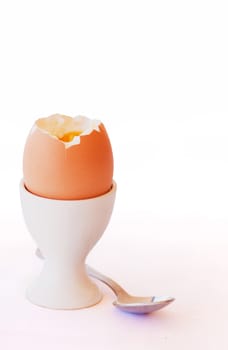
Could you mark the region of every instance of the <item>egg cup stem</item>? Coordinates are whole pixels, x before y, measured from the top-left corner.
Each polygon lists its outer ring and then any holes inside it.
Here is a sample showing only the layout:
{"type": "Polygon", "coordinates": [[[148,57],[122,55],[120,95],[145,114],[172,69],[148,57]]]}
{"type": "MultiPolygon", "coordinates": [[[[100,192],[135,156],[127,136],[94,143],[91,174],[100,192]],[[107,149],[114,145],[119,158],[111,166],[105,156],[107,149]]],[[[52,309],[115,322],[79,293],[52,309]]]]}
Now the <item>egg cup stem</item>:
{"type": "Polygon", "coordinates": [[[55,309],[77,309],[91,306],[99,302],[102,297],[101,293],[97,286],[90,279],[87,274],[85,266],[85,261],[88,254],[102,235],[108,225],[112,212],[115,200],[116,188],[115,181],[109,192],[103,195],[89,199],[81,200],[54,200],[34,195],[25,188],[23,180],[20,184],[20,190],[22,209],[24,217],[28,230],[45,257],[43,269],[40,274],[30,286],[27,290],[27,298],[34,304],[45,307],[55,309]]]}

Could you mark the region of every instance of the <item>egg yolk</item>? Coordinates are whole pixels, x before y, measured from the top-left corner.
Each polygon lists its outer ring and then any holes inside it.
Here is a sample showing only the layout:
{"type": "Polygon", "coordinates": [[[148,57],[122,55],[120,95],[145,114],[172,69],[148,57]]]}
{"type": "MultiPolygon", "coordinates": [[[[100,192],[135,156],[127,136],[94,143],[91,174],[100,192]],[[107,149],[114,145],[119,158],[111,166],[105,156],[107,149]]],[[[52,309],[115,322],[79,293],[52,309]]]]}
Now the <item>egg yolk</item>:
{"type": "Polygon", "coordinates": [[[76,131],[72,132],[69,132],[65,134],[61,137],[58,137],[58,139],[64,142],[71,142],[74,138],[76,136],[80,136],[81,132],[79,130],[78,132],[76,131]]]}

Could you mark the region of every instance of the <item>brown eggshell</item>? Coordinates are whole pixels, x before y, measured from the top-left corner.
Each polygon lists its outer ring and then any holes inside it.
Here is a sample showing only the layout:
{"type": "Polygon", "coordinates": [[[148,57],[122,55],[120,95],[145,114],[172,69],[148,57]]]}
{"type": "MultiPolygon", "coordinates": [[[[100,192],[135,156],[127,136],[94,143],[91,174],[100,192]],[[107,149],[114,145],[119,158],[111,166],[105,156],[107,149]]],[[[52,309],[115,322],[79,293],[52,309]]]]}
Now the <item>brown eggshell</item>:
{"type": "Polygon", "coordinates": [[[80,143],[66,148],[63,142],[53,137],[36,127],[33,132],[29,134],[25,145],[23,161],[24,182],[27,189],[36,195],[52,199],[67,200],[83,199],[95,197],[103,194],[109,191],[112,185],[113,169],[113,156],[110,142],[104,125],[100,123],[99,127],[100,131],[93,130],[89,135],[80,136],[80,143]]]}

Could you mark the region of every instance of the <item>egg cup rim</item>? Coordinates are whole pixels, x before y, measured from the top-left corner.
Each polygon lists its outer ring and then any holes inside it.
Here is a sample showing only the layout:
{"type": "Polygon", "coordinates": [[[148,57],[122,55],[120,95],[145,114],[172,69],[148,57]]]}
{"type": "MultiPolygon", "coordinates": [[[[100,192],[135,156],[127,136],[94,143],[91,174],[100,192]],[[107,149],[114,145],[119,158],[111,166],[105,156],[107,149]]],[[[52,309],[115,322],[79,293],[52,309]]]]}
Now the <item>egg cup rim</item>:
{"type": "Polygon", "coordinates": [[[117,186],[115,180],[112,180],[112,184],[110,189],[106,192],[103,194],[96,196],[87,198],[77,199],[57,199],[45,197],[39,195],[32,192],[28,190],[26,186],[23,177],[20,182],[20,189],[25,192],[28,196],[36,197],[38,199],[56,202],[70,202],[68,203],[77,202],[82,202],[89,201],[107,196],[109,196],[114,192],[116,192],[117,186]]]}

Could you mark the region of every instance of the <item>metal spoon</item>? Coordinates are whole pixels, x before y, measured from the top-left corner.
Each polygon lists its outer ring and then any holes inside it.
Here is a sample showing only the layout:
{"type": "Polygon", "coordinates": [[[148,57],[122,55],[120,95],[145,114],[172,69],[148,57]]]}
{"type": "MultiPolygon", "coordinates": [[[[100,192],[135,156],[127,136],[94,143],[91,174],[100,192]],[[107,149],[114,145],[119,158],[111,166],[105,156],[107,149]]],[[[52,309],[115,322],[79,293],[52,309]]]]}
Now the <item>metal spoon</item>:
{"type": "MultiPolygon", "coordinates": [[[[102,274],[91,267],[87,265],[87,271],[90,276],[101,281],[111,288],[117,297],[116,301],[112,304],[121,310],[129,313],[140,314],[145,314],[153,312],[165,307],[175,300],[174,298],[170,297],[155,297],[157,296],[149,297],[141,297],[133,296],[129,294],[117,283],[110,278],[102,274]]],[[[43,258],[42,254],[38,248],[35,253],[39,258],[43,258]]]]}
{"type": "Polygon", "coordinates": [[[90,276],[97,279],[101,281],[110,287],[117,297],[117,300],[113,302],[113,305],[125,312],[133,313],[138,314],[144,314],[153,312],[158,310],[166,306],[176,299],[169,297],[155,297],[157,296],[149,297],[139,297],[130,295],[117,283],[110,278],[102,274],[91,267],[87,265],[87,271],[90,276]]]}

